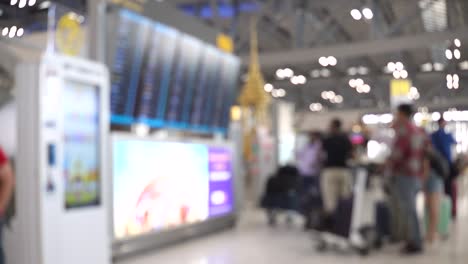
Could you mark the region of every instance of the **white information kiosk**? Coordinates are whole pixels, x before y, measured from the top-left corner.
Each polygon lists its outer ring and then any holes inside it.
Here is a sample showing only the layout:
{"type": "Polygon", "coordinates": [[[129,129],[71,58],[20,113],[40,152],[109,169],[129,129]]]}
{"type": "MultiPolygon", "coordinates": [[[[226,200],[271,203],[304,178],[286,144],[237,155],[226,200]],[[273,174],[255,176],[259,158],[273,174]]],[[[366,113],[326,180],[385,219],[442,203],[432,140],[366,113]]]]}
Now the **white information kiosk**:
{"type": "Polygon", "coordinates": [[[47,55],[35,61],[19,63],[16,68],[15,81],[18,112],[18,149],[16,179],[16,215],[12,224],[13,239],[7,242],[10,249],[7,253],[8,263],[21,264],[111,264],[111,255],[110,228],[107,209],[110,204],[109,187],[106,172],[106,145],[108,134],[108,117],[109,79],[107,70],[104,66],[80,59],[51,55],[47,55]]]}

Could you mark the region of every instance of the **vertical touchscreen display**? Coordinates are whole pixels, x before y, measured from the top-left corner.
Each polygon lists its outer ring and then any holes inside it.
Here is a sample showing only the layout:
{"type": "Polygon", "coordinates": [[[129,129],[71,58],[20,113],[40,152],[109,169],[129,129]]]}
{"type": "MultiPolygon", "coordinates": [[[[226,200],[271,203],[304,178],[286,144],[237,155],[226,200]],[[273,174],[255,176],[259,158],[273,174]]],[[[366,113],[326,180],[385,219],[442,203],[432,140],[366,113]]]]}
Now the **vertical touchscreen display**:
{"type": "Polygon", "coordinates": [[[65,182],[65,207],[68,209],[72,208],[99,205],[100,201],[100,167],[99,148],[100,142],[99,131],[99,101],[98,88],[77,82],[66,82],[63,97],[63,111],[64,115],[63,130],[64,139],[63,152],[63,170],[65,182]]]}

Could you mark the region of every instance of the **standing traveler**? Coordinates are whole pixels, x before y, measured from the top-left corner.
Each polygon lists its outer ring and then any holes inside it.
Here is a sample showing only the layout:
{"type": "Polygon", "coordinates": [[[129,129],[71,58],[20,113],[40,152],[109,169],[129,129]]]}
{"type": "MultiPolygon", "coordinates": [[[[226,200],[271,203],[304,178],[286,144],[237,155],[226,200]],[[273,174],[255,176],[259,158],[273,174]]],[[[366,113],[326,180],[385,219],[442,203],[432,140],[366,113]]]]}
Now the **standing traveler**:
{"type": "Polygon", "coordinates": [[[5,222],[5,218],[7,209],[13,192],[14,179],[12,169],[9,161],[7,157],[0,147],[0,264],[5,264],[5,256],[3,248],[3,226],[5,222]]]}
{"type": "Polygon", "coordinates": [[[395,179],[398,196],[398,201],[402,219],[404,221],[406,230],[406,244],[401,253],[412,254],[421,253],[423,250],[422,238],[416,204],[416,198],[418,193],[421,189],[425,171],[424,167],[426,150],[428,139],[424,132],[413,124],[412,120],[413,112],[412,106],[407,104],[403,104],[398,107],[394,125],[395,135],[395,139],[390,159],[390,166],[392,170],[392,175],[395,179]]]}
{"type": "Polygon", "coordinates": [[[320,137],[320,133],[316,132],[310,132],[309,135],[309,140],[308,144],[298,151],[296,157],[297,163],[297,167],[302,178],[302,186],[305,191],[308,191],[310,187],[317,183],[320,173],[322,165],[322,143],[320,137]]]}
{"type": "Polygon", "coordinates": [[[456,216],[456,197],[455,193],[456,189],[455,183],[454,181],[458,173],[455,165],[453,161],[452,152],[452,148],[456,143],[455,139],[451,134],[446,132],[446,121],[441,117],[438,122],[439,127],[438,130],[431,135],[432,143],[435,149],[445,158],[448,163],[450,167],[450,177],[446,178],[444,184],[445,188],[445,192],[452,200],[452,216],[454,220],[456,216]]]}
{"type": "Polygon", "coordinates": [[[329,135],[323,140],[323,150],[325,158],[324,167],[321,179],[321,191],[324,205],[325,221],[326,228],[333,225],[332,215],[335,211],[340,200],[350,197],[352,193],[352,175],[347,163],[352,155],[352,145],[347,135],[342,132],[342,123],[340,119],[335,119],[331,122],[329,135]]]}

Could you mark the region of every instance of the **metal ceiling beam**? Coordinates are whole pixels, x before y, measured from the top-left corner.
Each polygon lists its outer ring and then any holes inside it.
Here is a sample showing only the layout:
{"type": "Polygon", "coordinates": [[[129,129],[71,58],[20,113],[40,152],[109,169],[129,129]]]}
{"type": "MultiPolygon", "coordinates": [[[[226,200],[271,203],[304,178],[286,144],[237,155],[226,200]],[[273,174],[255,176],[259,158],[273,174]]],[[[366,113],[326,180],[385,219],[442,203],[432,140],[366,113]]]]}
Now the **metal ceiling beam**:
{"type": "MultiPolygon", "coordinates": [[[[397,37],[386,39],[371,41],[350,43],[331,46],[303,49],[289,50],[278,52],[268,52],[260,54],[260,61],[262,66],[270,67],[287,65],[288,64],[305,64],[310,63],[325,55],[332,55],[338,58],[355,57],[394,52],[424,47],[443,42],[447,40],[456,38],[463,39],[468,38],[468,27],[464,27],[453,31],[439,32],[424,33],[417,35],[397,37]]],[[[248,55],[242,56],[243,63],[248,63],[248,55]]]]}

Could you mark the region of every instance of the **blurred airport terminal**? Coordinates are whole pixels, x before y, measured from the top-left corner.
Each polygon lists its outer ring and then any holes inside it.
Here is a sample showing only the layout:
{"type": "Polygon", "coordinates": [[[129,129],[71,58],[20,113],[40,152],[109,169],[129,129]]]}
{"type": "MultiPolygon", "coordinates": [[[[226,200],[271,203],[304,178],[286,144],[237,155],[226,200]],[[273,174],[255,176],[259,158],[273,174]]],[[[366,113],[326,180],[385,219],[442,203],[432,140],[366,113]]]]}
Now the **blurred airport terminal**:
{"type": "Polygon", "coordinates": [[[468,112],[468,33],[468,0],[55,0],[0,0],[0,264],[205,264],[362,263],[403,264],[435,263],[468,264],[468,112]]]}

